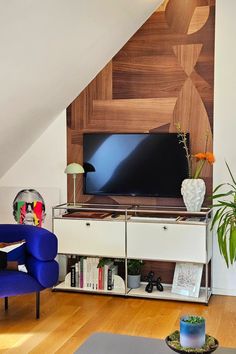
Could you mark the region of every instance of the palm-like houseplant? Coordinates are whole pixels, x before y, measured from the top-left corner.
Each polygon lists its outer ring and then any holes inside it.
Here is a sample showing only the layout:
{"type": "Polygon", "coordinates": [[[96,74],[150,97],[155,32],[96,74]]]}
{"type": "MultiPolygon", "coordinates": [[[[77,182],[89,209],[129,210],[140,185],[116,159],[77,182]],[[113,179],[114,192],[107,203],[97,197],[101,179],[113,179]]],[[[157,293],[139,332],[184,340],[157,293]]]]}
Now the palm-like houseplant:
{"type": "Polygon", "coordinates": [[[218,208],[216,212],[212,221],[212,229],[216,224],[217,228],[217,232],[219,249],[221,254],[224,258],[228,268],[229,266],[229,261],[232,265],[236,260],[236,181],[231,171],[226,161],[227,168],[233,182],[229,183],[223,183],[216,187],[213,193],[212,199],[217,201],[213,206],[218,208]],[[227,188],[227,190],[220,193],[221,188],[227,188]]]}

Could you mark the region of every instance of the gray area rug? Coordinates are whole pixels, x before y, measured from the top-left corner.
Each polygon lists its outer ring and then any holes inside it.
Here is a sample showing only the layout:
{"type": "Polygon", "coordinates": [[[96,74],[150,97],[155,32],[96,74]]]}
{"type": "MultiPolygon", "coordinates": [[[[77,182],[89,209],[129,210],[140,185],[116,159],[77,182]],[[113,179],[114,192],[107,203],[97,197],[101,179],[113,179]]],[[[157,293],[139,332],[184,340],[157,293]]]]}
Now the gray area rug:
{"type": "MultiPolygon", "coordinates": [[[[170,349],[166,344],[164,340],[155,339],[143,337],[120,335],[108,333],[95,333],[88,338],[82,345],[74,354],[172,354],[176,353],[170,349]]],[[[213,353],[220,354],[236,354],[236,349],[232,349],[220,348],[213,353]]]]}

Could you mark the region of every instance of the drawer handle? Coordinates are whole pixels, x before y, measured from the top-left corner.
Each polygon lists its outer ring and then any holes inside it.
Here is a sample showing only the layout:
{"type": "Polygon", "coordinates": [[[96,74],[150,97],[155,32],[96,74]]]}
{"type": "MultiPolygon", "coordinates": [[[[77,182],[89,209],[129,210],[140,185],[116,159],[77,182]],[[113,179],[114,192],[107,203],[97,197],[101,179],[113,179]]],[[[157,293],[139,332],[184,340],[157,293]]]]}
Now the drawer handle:
{"type": "Polygon", "coordinates": [[[163,226],[163,230],[168,230],[168,227],[167,226],[163,226]]]}
{"type": "Polygon", "coordinates": [[[86,222],[86,226],[90,226],[90,223],[88,222],[86,222]]]}

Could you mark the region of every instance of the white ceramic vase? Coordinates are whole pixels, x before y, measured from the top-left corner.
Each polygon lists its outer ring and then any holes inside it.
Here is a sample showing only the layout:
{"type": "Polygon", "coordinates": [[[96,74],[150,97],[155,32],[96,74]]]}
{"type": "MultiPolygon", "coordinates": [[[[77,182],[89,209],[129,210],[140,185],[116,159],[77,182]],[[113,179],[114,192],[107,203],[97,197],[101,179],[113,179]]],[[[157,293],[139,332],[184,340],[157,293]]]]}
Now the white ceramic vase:
{"type": "Polygon", "coordinates": [[[182,182],[181,191],[181,192],[187,211],[193,212],[197,212],[201,210],[201,208],[204,198],[206,189],[204,180],[202,179],[186,179],[182,182]]]}

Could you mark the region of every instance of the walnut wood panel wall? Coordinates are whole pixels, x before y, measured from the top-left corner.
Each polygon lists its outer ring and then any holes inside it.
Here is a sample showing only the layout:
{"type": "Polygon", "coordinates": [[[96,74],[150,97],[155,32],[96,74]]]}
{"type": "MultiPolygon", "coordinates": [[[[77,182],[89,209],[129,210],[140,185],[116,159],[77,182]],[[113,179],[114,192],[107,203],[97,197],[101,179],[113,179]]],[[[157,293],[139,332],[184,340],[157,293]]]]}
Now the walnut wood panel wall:
{"type": "MultiPolygon", "coordinates": [[[[68,163],[76,161],[82,163],[82,145],[84,132],[130,132],[175,131],[175,123],[180,122],[182,129],[190,132],[192,153],[204,151],[207,131],[209,135],[207,146],[208,151],[212,151],[213,110],[214,52],[214,16],[215,4],[213,0],[169,0],[164,3],[146,22],[77,98],[72,102],[67,111],[67,141],[68,163]]],[[[146,204],[181,205],[182,199],[167,199],[128,197],[96,198],[95,201],[101,202],[146,204]]],[[[203,173],[209,194],[212,187],[212,168],[206,167],[203,173]]],[[[82,178],[78,178],[77,199],[84,202],[92,199],[82,194],[82,178]]],[[[68,201],[72,200],[72,180],[68,177],[68,201]]]]}

